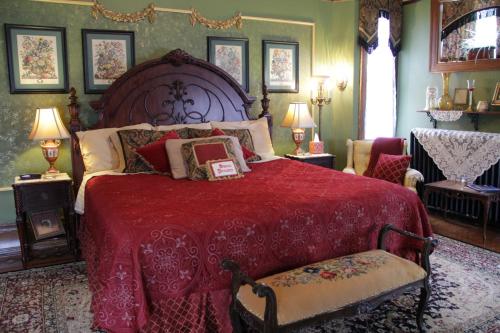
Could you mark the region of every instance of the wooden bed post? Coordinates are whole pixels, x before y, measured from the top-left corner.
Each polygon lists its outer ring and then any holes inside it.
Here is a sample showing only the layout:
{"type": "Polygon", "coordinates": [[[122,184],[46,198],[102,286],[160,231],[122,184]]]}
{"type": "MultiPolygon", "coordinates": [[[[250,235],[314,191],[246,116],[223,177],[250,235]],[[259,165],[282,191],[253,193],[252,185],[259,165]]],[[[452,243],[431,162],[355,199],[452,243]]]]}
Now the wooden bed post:
{"type": "Polygon", "coordinates": [[[262,110],[261,115],[260,113],[259,118],[266,117],[268,122],[269,131],[271,139],[272,139],[273,118],[269,111],[268,111],[270,104],[270,100],[268,97],[268,93],[267,86],[264,84],[262,89],[263,97],[261,100],[262,110]]]}
{"type": "Polygon", "coordinates": [[[78,190],[84,173],[83,166],[83,162],[80,150],[78,138],[76,135],[76,132],[81,131],[83,127],[80,121],[79,114],[80,108],[79,110],[78,98],[76,95],[76,90],[73,86],[70,89],[70,97],[69,95],[70,104],[68,104],[68,109],[70,114],[70,118],[69,127],[71,135],[71,144],[72,152],[71,157],[72,167],[73,183],[75,194],[78,190]]]}
{"type": "Polygon", "coordinates": [[[70,97],[69,95],[70,104],[68,104],[68,109],[71,117],[69,123],[70,127],[70,131],[72,135],[82,129],[79,117],[79,106],[78,101],[77,103],[78,98],[76,95],[76,90],[73,86],[70,89],[70,97]]]}

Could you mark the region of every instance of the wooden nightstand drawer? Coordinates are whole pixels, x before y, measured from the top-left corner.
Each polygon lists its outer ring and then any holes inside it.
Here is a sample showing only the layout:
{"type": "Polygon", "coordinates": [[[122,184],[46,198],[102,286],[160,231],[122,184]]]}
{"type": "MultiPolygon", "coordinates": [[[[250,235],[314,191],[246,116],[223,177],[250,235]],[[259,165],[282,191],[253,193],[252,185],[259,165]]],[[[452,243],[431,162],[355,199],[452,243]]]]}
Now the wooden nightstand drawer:
{"type": "Polygon", "coordinates": [[[64,207],[68,202],[68,184],[64,182],[56,182],[52,183],[33,185],[25,185],[18,188],[21,197],[22,207],[19,207],[21,212],[41,210],[59,207],[64,207]]]}

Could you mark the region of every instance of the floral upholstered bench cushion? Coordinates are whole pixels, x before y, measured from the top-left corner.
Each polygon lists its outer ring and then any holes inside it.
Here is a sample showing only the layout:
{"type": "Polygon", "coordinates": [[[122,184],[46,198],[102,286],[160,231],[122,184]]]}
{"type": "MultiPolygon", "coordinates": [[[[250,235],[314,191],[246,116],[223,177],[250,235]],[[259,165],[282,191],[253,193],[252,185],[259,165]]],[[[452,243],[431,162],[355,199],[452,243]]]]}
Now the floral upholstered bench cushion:
{"type": "MultiPolygon", "coordinates": [[[[426,278],[427,273],[422,267],[408,260],[401,258],[383,250],[373,250],[324,261],[260,279],[256,282],[271,287],[276,294],[278,326],[285,325],[326,313],[333,312],[351,304],[372,298],[426,278]]],[[[264,321],[265,304],[266,300],[253,294],[251,285],[243,285],[237,295],[238,300],[247,310],[260,319],[264,321]]]]}

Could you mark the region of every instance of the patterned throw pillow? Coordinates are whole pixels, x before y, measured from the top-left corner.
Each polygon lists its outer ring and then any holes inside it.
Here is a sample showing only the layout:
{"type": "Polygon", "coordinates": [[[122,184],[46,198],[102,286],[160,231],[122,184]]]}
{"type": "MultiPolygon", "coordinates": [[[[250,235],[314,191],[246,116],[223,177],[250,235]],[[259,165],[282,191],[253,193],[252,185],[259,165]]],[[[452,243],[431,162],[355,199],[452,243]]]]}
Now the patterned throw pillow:
{"type": "Polygon", "coordinates": [[[170,165],[169,161],[165,147],[165,142],[170,139],[180,139],[180,137],[176,131],[169,131],[163,136],[161,138],[154,142],[138,148],[135,151],[148,166],[152,169],[162,174],[169,175],[171,174],[170,165]]]}
{"type": "Polygon", "coordinates": [[[403,184],[405,174],[410,164],[411,156],[407,155],[396,155],[380,154],[372,176],[372,177],[388,181],[394,183],[399,184],[403,184]]]}
{"type": "Polygon", "coordinates": [[[217,128],[214,128],[211,133],[212,136],[217,136],[224,135],[237,137],[241,145],[245,160],[248,162],[260,161],[261,157],[255,153],[255,149],[250,131],[247,129],[226,129],[222,130],[217,128]]]}
{"type": "Polygon", "coordinates": [[[197,180],[208,179],[208,171],[206,163],[208,161],[227,159],[233,160],[239,175],[243,176],[243,172],[236,158],[233,145],[230,138],[208,138],[205,140],[201,140],[183,144],[181,150],[183,158],[188,168],[188,177],[193,180],[197,180]]]}
{"type": "Polygon", "coordinates": [[[188,138],[192,139],[193,138],[201,138],[210,137],[212,134],[212,129],[204,129],[192,128],[188,128],[188,138]]]}
{"type": "MultiPolygon", "coordinates": [[[[137,129],[130,130],[122,130],[117,132],[121,142],[125,163],[124,173],[128,173],[149,172],[154,171],[151,166],[144,162],[140,155],[136,153],[136,149],[152,143],[158,140],[167,133],[164,131],[147,130],[137,129]]],[[[183,128],[175,131],[181,138],[187,136],[187,128],[183,128]]]]}

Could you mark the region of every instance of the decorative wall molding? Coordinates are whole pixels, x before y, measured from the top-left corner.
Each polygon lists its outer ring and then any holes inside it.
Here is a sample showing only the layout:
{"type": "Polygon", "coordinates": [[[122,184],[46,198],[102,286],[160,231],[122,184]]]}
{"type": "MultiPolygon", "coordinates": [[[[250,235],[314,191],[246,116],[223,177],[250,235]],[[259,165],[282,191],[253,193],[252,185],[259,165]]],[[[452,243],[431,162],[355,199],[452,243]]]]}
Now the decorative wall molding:
{"type": "MultiPolygon", "coordinates": [[[[259,21],[263,22],[285,24],[305,26],[311,29],[311,74],[315,75],[316,36],[316,26],[315,22],[272,18],[256,16],[246,16],[239,13],[242,21],[246,20],[249,21],[259,21]]],[[[93,0],[30,0],[36,2],[59,4],[86,6],[91,7],[95,5],[93,0]]],[[[156,13],[160,12],[184,14],[190,15],[190,20],[194,10],[188,9],[181,9],[162,7],[153,6],[156,13]]]]}
{"type": "Polygon", "coordinates": [[[211,29],[215,29],[219,30],[222,29],[228,29],[234,26],[238,29],[241,29],[243,25],[242,20],[242,16],[240,12],[236,13],[233,17],[226,20],[211,20],[204,17],[195,9],[191,8],[190,20],[193,27],[198,23],[202,24],[202,25],[211,29]]]}
{"type": "Polygon", "coordinates": [[[154,23],[155,17],[155,7],[152,3],[142,10],[132,13],[123,13],[115,12],[111,10],[105,8],[101,3],[96,0],[94,0],[92,7],[91,15],[97,20],[100,14],[104,17],[118,22],[135,23],[143,20],[147,18],[150,23],[154,23]]]}

